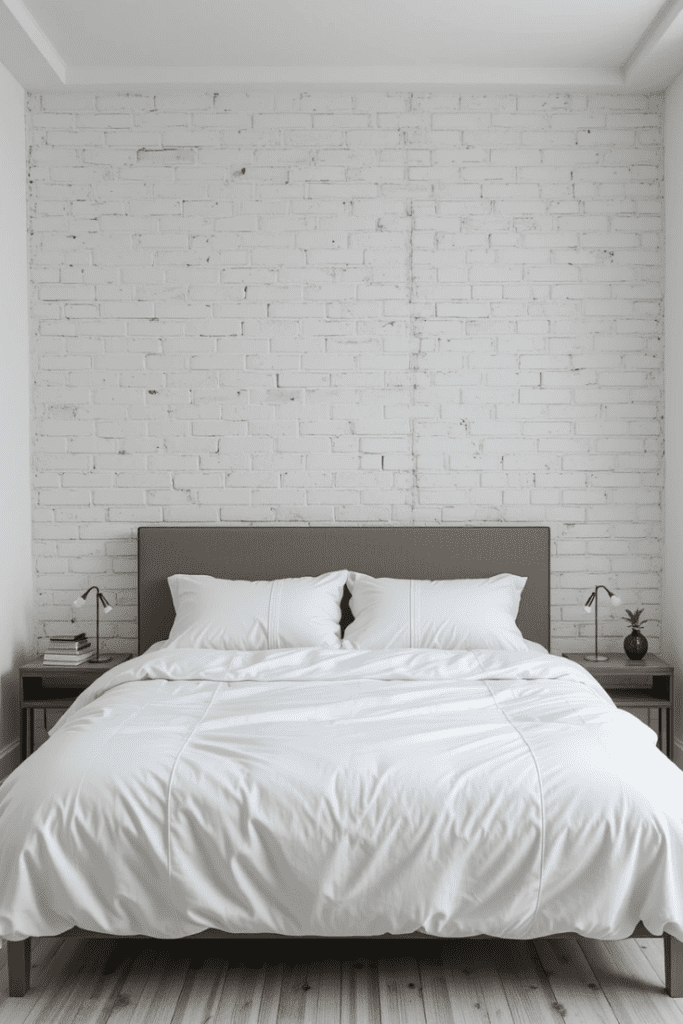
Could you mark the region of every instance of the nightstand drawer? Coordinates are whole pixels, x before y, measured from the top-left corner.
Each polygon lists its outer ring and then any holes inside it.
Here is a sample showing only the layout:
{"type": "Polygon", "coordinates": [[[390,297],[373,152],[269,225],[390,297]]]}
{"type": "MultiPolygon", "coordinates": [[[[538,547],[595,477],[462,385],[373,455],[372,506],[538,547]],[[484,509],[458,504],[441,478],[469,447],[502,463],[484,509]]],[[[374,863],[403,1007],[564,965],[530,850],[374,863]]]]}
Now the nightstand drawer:
{"type": "Polygon", "coordinates": [[[43,670],[40,677],[43,689],[85,689],[97,678],[103,673],[100,665],[100,671],[89,672],[83,671],[83,666],[76,666],[80,670],[78,676],[74,675],[73,666],[56,674],[47,669],[43,670]]]}

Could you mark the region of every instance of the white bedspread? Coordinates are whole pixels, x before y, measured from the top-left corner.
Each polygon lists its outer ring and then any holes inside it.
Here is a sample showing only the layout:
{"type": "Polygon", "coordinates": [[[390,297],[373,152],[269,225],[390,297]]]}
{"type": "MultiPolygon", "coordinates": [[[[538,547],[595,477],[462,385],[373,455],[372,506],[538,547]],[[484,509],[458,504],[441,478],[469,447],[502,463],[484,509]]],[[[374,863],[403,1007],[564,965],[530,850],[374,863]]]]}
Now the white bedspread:
{"type": "Polygon", "coordinates": [[[477,934],[521,938],[568,931],[599,938],[623,938],[642,920],[653,934],[666,930],[683,941],[683,773],[656,749],[654,733],[626,712],[619,711],[586,671],[568,660],[537,653],[293,649],[246,653],[178,649],[148,653],[106,673],[75,702],[43,745],[0,787],[0,936],[10,939],[58,933],[75,925],[107,933],[178,937],[214,927],[229,931],[307,935],[370,935],[423,931],[445,937],[477,934]]]}

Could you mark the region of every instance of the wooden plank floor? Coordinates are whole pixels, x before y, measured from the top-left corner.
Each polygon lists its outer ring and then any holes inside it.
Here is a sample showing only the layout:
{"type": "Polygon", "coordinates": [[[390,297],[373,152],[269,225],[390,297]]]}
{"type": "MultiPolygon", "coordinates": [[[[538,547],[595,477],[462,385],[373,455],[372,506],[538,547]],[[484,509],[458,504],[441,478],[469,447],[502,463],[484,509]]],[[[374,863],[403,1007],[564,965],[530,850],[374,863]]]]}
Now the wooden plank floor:
{"type": "Polygon", "coordinates": [[[290,1024],[561,1024],[683,1024],[683,1000],[671,1000],[664,991],[663,942],[655,939],[602,942],[563,936],[523,943],[494,940],[462,940],[456,943],[313,944],[284,947],[283,943],[250,944],[244,961],[245,946],[218,941],[148,942],[125,940],[45,939],[34,942],[32,988],[24,998],[8,998],[5,948],[0,958],[0,1024],[290,1024]]]}

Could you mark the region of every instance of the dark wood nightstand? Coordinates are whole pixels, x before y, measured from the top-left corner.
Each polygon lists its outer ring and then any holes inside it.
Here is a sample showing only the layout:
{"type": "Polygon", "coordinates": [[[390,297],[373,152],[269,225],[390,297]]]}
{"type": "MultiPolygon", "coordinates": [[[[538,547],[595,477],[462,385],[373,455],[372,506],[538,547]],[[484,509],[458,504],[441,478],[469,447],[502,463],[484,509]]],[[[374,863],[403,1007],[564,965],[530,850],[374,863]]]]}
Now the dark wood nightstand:
{"type": "Polygon", "coordinates": [[[605,662],[587,661],[584,653],[564,653],[564,657],[574,661],[586,668],[609,694],[617,707],[627,710],[656,731],[658,736],[658,746],[669,758],[674,759],[673,732],[674,710],[674,668],[656,656],[649,654],[639,661],[630,660],[623,654],[610,654],[605,662]]]}
{"type": "Polygon", "coordinates": [[[20,756],[22,761],[33,752],[35,745],[35,712],[68,708],[83,690],[105,672],[129,659],[131,655],[113,655],[110,662],[95,664],[87,662],[77,666],[57,666],[44,664],[42,657],[33,660],[20,667],[20,700],[21,716],[20,739],[20,756]]]}

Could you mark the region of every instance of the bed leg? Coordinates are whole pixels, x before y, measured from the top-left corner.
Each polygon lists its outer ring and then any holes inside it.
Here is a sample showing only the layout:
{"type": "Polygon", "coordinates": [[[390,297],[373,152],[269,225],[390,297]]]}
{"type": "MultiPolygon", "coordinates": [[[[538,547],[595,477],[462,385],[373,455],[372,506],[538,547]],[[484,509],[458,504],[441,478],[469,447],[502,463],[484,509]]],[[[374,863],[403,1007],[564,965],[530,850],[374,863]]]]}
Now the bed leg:
{"type": "Polygon", "coordinates": [[[31,955],[31,938],[20,941],[7,941],[7,948],[9,992],[9,996],[20,997],[25,995],[30,985],[31,955]]]}
{"type": "Polygon", "coordinates": [[[679,998],[683,997],[683,942],[665,933],[664,938],[665,970],[665,982],[667,994],[672,997],[679,998]]]}

